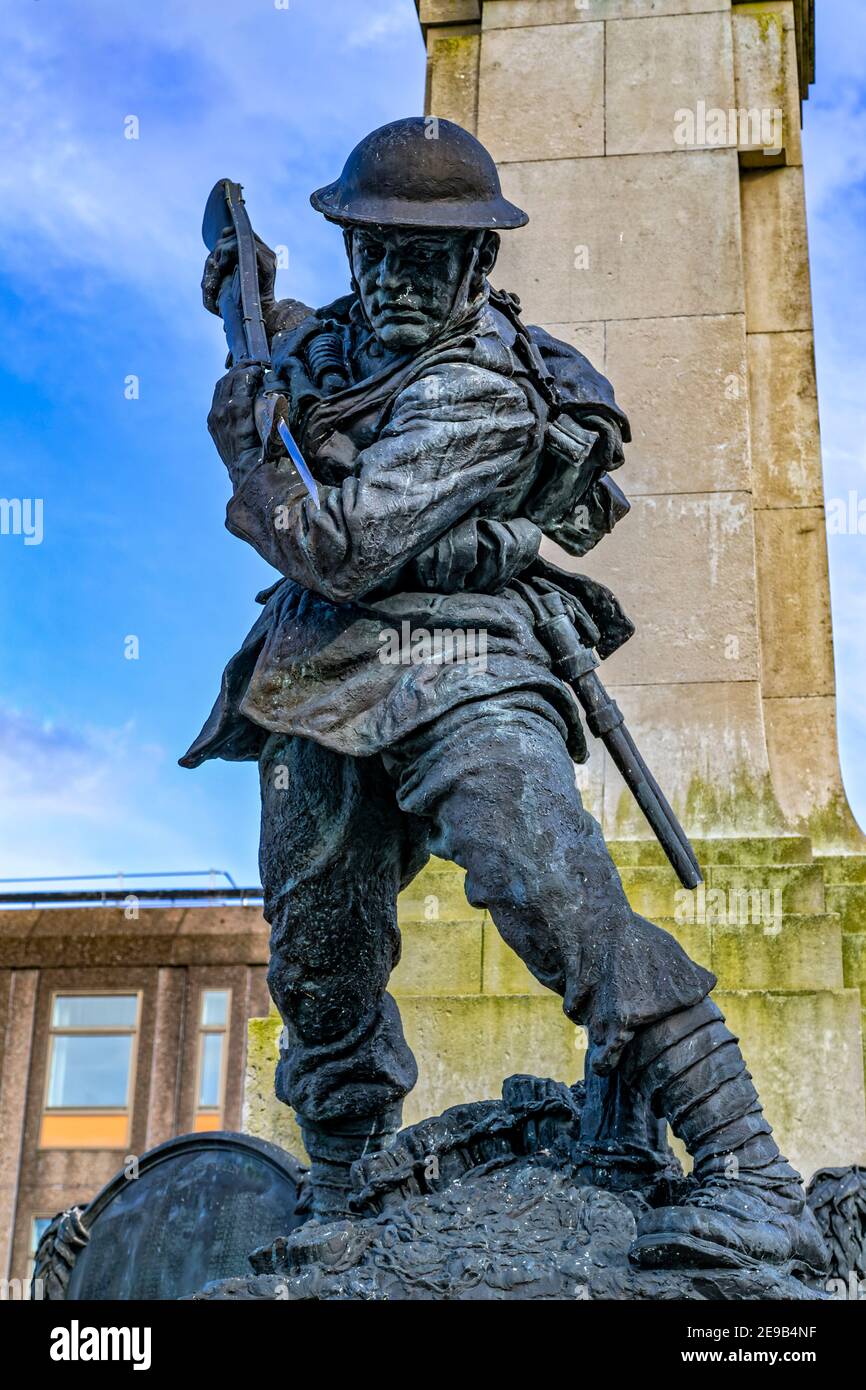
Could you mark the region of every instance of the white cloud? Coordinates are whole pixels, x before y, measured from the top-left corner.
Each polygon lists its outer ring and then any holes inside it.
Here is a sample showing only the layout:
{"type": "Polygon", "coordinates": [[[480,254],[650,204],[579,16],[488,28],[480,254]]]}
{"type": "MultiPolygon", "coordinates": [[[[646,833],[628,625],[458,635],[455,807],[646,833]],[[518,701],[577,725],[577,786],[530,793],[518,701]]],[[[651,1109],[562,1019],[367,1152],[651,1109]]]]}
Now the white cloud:
{"type": "Polygon", "coordinates": [[[387,39],[407,35],[410,31],[417,32],[418,20],[411,6],[403,0],[392,0],[389,6],[373,7],[373,12],[367,14],[361,22],[353,25],[347,34],[346,43],[350,48],[364,48],[380,44],[387,39]]]}
{"type": "Polygon", "coordinates": [[[231,176],[246,183],[256,220],[269,239],[290,242],[292,286],[283,290],[302,298],[311,292],[327,231],[307,208],[308,192],[338,173],[338,160],[372,124],[422,107],[423,63],[420,35],[410,5],[373,3],[361,25],[352,0],[293,0],[288,10],[230,0],[149,0],[148,5],[26,5],[5,13],[0,65],[5,119],[0,128],[0,256],[22,285],[74,301],[88,293],[87,273],[130,284],[175,313],[178,292],[193,310],[203,256],[199,230],[204,201],[216,177],[231,176]],[[361,43],[373,46],[355,80],[347,83],[346,48],[361,43]],[[403,33],[416,55],[416,66],[390,58],[386,39],[403,33]],[[138,117],[139,139],[124,139],[124,117],[138,117]],[[377,81],[377,62],[387,65],[388,82],[377,81]]]}
{"type": "Polygon", "coordinates": [[[166,758],[161,747],[141,744],[131,723],[113,730],[91,726],[76,729],[37,720],[22,711],[0,709],[0,784],[5,789],[0,805],[0,876],[14,876],[49,871],[82,873],[143,866],[122,862],[131,854],[148,853],[159,846],[166,852],[166,831],[153,810],[149,793],[166,758]],[[112,865],[112,850],[124,856],[112,865]]]}

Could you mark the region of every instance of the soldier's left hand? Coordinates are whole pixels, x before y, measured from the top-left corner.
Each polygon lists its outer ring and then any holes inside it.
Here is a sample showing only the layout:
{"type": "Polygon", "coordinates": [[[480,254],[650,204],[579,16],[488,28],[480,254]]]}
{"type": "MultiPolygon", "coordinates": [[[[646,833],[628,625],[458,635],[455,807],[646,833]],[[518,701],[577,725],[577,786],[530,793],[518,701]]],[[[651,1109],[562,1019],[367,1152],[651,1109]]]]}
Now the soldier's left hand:
{"type": "MultiPolygon", "coordinates": [[[[204,307],[213,313],[219,315],[218,298],[224,279],[234,273],[238,260],[238,247],[236,235],[232,227],[226,227],[217,243],[206,259],[201,286],[204,307]]],[[[276,255],[255,233],[258,278],[263,309],[273,304],[276,269],[276,255]]]]}

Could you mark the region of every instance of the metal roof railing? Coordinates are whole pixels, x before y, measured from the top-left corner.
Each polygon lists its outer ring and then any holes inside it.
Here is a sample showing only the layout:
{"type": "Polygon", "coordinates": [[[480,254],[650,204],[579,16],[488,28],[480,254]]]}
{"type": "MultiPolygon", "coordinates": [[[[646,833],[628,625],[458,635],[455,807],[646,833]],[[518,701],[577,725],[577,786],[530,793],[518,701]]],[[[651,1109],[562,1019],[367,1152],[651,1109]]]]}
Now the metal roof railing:
{"type": "Polygon", "coordinates": [[[227,870],[214,868],[200,871],[157,871],[39,876],[0,878],[0,910],[15,909],[126,907],[133,903],[150,907],[239,905],[244,906],[262,906],[262,890],[260,886],[241,888],[227,870]],[[159,888],[140,888],[134,885],[137,880],[164,878],[172,879],[206,877],[211,880],[207,887],[182,888],[169,885],[159,888]],[[112,889],[41,889],[23,888],[4,892],[4,885],[69,884],[111,880],[116,886],[112,889]],[[217,886],[216,878],[224,878],[229,886],[217,886]]]}

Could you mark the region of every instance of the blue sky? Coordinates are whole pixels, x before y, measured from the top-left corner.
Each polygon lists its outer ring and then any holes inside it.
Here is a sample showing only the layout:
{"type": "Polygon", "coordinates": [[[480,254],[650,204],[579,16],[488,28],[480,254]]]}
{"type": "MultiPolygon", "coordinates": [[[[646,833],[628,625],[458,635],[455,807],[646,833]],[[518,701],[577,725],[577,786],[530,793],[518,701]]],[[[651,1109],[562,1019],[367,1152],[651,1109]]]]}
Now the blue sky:
{"type": "MultiPolygon", "coordinates": [[[[335,177],[346,153],[367,129],[423,107],[423,49],[411,0],[289,0],[285,10],[268,0],[2,0],[4,45],[0,57],[5,118],[0,133],[0,495],[44,499],[44,540],[26,547],[21,536],[0,536],[0,875],[225,867],[241,882],[256,882],[258,798],[255,766],[212,763],[192,774],[175,765],[211,705],[223,664],[255,614],[252,596],[273,573],[222,527],[228,485],[203,423],[225,353],[219,325],[200,308],[201,211],[217,176],[243,180],[257,229],[290,251],[277,291],[318,305],[346,288],[341,238],[308,207],[309,190],[335,177]],[[125,139],[124,121],[138,117],[139,139],[125,139]],[[125,399],[127,377],[139,378],[139,399],[125,399]],[[138,638],[139,659],[125,659],[128,636],[138,638]]],[[[806,110],[806,154],[820,395],[828,498],[863,488],[866,439],[866,21],[861,0],[822,0],[818,8],[819,79],[806,110]]],[[[864,537],[833,536],[831,559],[844,773],[852,803],[866,822],[866,671],[860,635],[866,625],[864,537]]]]}

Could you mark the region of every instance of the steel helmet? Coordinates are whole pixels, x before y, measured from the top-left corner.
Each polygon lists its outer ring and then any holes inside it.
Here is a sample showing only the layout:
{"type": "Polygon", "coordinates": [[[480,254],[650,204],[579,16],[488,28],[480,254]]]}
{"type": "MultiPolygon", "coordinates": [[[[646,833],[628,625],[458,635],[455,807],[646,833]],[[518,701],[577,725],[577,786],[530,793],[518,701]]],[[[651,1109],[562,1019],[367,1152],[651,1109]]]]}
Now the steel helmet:
{"type": "Polygon", "coordinates": [[[466,130],[451,121],[432,117],[408,117],[378,128],[361,140],[349,156],[339,179],[311,194],[311,205],[329,220],[344,227],[376,225],[462,230],[508,230],[526,225],[529,215],[503,197],[496,163],[482,144],[466,130]]]}

